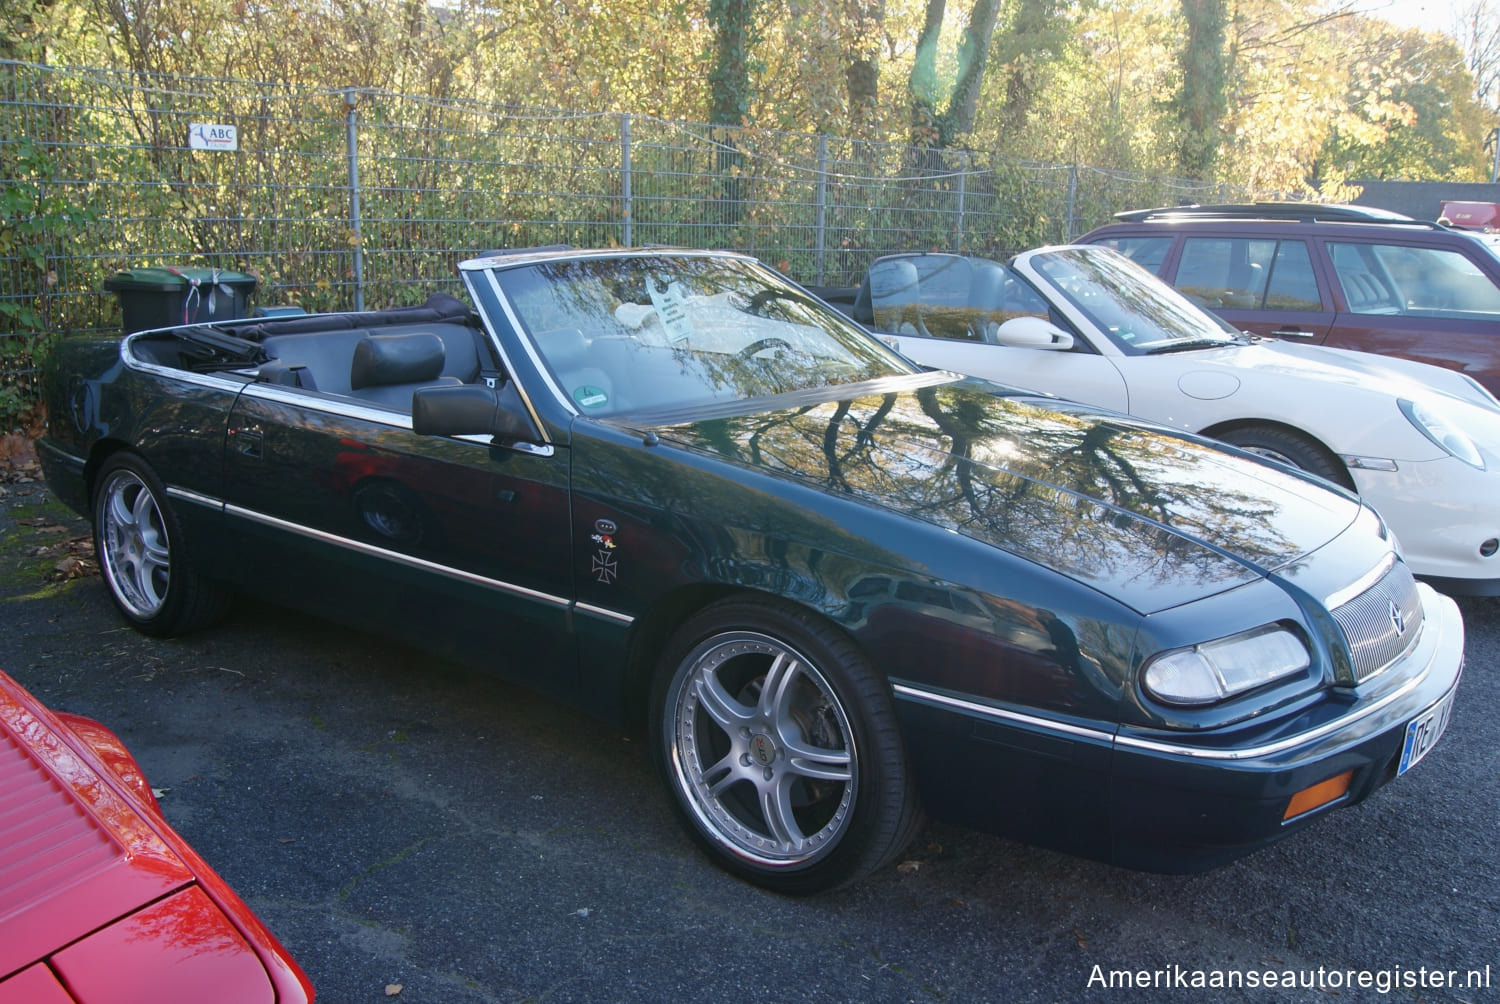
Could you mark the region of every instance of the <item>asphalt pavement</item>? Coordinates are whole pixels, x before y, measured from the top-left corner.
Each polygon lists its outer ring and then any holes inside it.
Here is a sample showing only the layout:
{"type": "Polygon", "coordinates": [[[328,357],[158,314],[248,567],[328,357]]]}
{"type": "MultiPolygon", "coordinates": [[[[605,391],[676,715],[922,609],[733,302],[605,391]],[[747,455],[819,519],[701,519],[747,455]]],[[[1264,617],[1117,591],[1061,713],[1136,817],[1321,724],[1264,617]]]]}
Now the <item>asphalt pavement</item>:
{"type": "Polygon", "coordinates": [[[807,899],[780,898],[734,880],[707,863],[676,825],[641,740],[485,675],[262,602],[239,601],[225,623],[182,640],[151,640],[123,626],[88,558],[88,526],[53,502],[25,464],[0,477],[0,665],[51,706],[97,718],[121,734],[145,768],[170,822],[224,875],[298,959],[326,1004],[665,1001],[1500,1001],[1500,691],[1500,599],[1461,600],[1468,630],[1467,669],[1449,731],[1424,762],[1362,804],[1334,813],[1287,841],[1205,875],[1174,877],[1131,872],[944,825],[930,825],[900,863],[846,890],[807,899]],[[1462,985],[1477,969],[1481,986],[1444,986],[1452,970],[1462,985]]]}

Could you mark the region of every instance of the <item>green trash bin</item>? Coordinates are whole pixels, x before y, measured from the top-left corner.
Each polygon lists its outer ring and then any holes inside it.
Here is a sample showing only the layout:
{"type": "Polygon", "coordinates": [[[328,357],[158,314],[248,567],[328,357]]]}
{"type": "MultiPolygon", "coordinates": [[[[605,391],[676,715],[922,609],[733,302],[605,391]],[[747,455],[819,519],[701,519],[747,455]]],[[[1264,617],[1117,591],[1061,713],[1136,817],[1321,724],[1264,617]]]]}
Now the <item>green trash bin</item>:
{"type": "Polygon", "coordinates": [[[116,294],[122,311],[125,334],[153,328],[247,317],[249,298],[256,284],[255,277],[237,271],[193,266],[157,266],[135,268],[119,272],[104,282],[105,290],[116,294]]]}

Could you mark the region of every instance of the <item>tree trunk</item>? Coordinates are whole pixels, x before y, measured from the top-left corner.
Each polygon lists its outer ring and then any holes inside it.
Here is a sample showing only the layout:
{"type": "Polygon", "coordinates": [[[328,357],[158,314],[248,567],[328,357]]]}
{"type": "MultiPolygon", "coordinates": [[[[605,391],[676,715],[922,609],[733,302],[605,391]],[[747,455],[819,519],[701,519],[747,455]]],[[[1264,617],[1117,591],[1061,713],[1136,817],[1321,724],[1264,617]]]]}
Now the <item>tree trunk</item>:
{"type": "Polygon", "coordinates": [[[958,49],[959,75],[956,85],[940,124],[940,144],[945,147],[973,129],[978,100],[985,71],[990,44],[998,18],[1001,0],[976,0],[968,25],[961,36],[958,49]]]}
{"type": "Polygon", "coordinates": [[[937,127],[939,91],[936,69],[936,53],[946,6],[946,0],[927,0],[925,22],[918,42],[908,88],[910,99],[911,119],[908,143],[915,148],[938,145],[938,131],[937,127]]]}
{"type": "Polygon", "coordinates": [[[1226,111],[1226,69],[1224,59],[1227,14],[1224,0],[1182,0],[1182,11],[1187,24],[1187,37],[1178,58],[1182,77],[1181,89],[1174,100],[1179,124],[1179,136],[1177,158],[1179,172],[1188,177],[1208,179],[1211,175],[1217,158],[1220,123],[1226,111]]]}
{"type": "Polygon", "coordinates": [[[846,71],[847,111],[850,135],[854,137],[873,138],[879,123],[879,84],[881,43],[886,0],[847,0],[846,13],[848,40],[846,71]]]}
{"type": "Polygon", "coordinates": [[[714,63],[709,75],[710,89],[710,123],[737,127],[745,124],[749,114],[751,98],[750,69],[750,52],[754,44],[753,21],[757,0],[709,0],[708,15],[714,34],[714,63]]]}

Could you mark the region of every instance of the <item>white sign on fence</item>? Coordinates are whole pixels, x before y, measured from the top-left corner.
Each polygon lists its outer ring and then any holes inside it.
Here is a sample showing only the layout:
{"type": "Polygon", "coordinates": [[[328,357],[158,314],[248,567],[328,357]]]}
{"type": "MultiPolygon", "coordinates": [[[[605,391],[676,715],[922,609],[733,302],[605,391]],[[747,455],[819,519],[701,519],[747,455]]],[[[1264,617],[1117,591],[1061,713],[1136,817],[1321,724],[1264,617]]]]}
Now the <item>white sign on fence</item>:
{"type": "Polygon", "coordinates": [[[238,150],[237,127],[233,125],[204,123],[190,123],[189,132],[189,147],[194,150],[234,151],[238,150]]]}

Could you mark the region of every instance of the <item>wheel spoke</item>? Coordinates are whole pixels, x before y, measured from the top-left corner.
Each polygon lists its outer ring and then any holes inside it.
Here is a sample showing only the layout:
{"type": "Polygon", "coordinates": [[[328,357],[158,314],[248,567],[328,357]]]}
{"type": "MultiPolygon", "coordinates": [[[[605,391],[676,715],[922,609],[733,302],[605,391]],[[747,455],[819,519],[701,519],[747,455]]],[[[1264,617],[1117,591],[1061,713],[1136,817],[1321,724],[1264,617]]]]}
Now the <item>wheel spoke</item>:
{"type": "Polygon", "coordinates": [[[133,522],[144,531],[155,525],[157,516],[155,504],[150,493],[143,488],[137,492],[135,501],[132,507],[133,522]]]}
{"type": "Polygon", "coordinates": [[[793,741],[783,736],[783,743],[787,757],[787,771],[792,774],[814,779],[846,783],[852,781],[851,758],[847,750],[835,750],[816,747],[799,740],[793,741]]]}
{"type": "Polygon", "coordinates": [[[701,707],[716,724],[727,733],[733,734],[740,729],[749,727],[754,717],[754,712],[737,701],[726,691],[715,673],[706,673],[697,680],[695,688],[701,707]]]}
{"type": "Polygon", "coordinates": [[[108,552],[107,557],[114,566],[123,568],[129,562],[128,546],[123,533],[112,527],[105,530],[105,545],[108,552]]]}
{"type": "Polygon", "coordinates": [[[159,607],[164,598],[164,589],[160,590],[157,587],[157,580],[153,572],[153,566],[144,563],[137,565],[135,577],[138,589],[145,601],[147,606],[153,609],[159,607]]]}
{"type": "Polygon", "coordinates": [[[788,720],[788,696],[801,671],[800,663],[784,651],[779,651],[775,656],[766,674],[759,699],[758,711],[765,720],[778,723],[788,720]]]}
{"type": "Polygon", "coordinates": [[[741,754],[735,751],[731,751],[715,764],[701,772],[703,780],[708,787],[708,794],[714,798],[719,798],[734,785],[742,781],[750,779],[739,759],[741,754]]]}
{"type": "Polygon", "coordinates": [[[127,594],[129,599],[134,606],[144,608],[152,605],[152,593],[149,575],[145,574],[138,562],[127,554],[122,553],[117,559],[117,579],[120,589],[127,594]]]}
{"type": "Polygon", "coordinates": [[[146,537],[143,543],[142,565],[148,571],[158,569],[165,571],[169,566],[169,552],[160,535],[152,534],[146,537]]]}
{"type": "Polygon", "coordinates": [[[125,499],[125,491],[123,487],[116,485],[110,489],[108,501],[108,521],[114,526],[120,528],[132,526],[135,521],[132,509],[125,499]]]}
{"type": "Polygon", "coordinates": [[[760,792],[760,806],[769,833],[785,852],[796,851],[804,842],[805,838],[795,817],[790,795],[790,790],[794,780],[791,776],[783,774],[770,783],[762,785],[760,792]]]}

